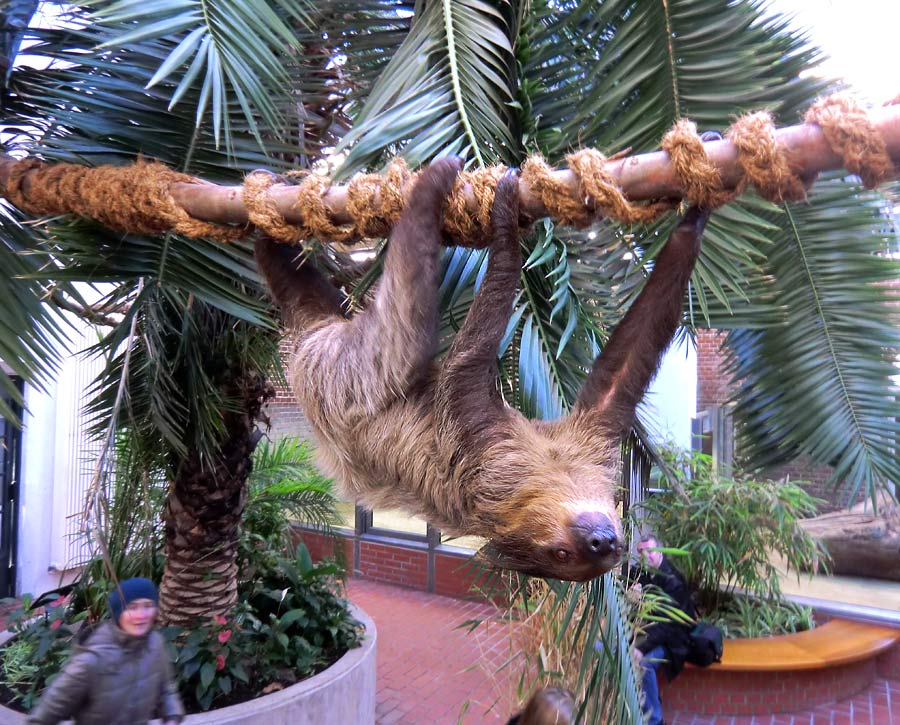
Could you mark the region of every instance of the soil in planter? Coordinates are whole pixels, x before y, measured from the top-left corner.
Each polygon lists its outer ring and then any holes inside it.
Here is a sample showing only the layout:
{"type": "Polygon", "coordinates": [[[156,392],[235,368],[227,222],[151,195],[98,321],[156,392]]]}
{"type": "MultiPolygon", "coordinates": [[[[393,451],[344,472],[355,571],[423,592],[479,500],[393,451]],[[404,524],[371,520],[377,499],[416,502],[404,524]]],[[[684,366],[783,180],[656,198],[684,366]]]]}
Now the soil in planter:
{"type": "Polygon", "coordinates": [[[4,683],[0,682],[0,704],[7,708],[23,714],[27,714],[27,711],[22,707],[21,694],[6,686],[4,683]]]}

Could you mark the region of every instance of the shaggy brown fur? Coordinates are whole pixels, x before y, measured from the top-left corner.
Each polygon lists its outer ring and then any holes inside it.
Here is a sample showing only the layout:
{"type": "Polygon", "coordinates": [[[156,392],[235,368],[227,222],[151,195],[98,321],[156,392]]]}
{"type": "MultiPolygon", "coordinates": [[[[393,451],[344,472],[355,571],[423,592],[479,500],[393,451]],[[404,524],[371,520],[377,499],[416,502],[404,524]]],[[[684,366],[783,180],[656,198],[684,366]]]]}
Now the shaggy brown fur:
{"type": "Polygon", "coordinates": [[[445,159],[432,163],[421,176],[390,239],[382,281],[369,307],[349,321],[342,313],[339,294],[309,264],[297,268],[294,251],[265,239],[257,242],[257,260],[298,342],[289,370],[290,381],[318,437],[325,467],[342,483],[348,495],[370,506],[402,507],[452,534],[475,534],[490,540],[488,551],[499,566],[567,580],[587,580],[612,568],[622,551],[621,528],[614,500],[621,437],[630,429],[635,408],[680,320],[682,296],[697,256],[706,214],[692,210],[677,228],[658,259],[655,272],[597,360],[571,416],[555,422],[530,421],[505,404],[496,386],[498,347],[510,316],[521,269],[517,178],[510,172],[498,184],[492,220],[494,237],[487,273],[465,322],[440,366],[432,364],[437,349],[440,230],[442,206],[461,166],[457,160],[445,159]]]}

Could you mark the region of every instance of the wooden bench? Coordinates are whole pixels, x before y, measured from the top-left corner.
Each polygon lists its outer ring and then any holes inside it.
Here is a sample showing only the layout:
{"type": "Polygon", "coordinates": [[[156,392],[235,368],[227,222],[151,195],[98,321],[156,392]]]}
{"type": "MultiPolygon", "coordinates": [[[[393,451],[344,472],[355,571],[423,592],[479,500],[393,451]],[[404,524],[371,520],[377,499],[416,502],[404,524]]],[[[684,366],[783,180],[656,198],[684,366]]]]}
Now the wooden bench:
{"type": "Polygon", "coordinates": [[[793,634],[761,638],[725,640],[722,661],[711,666],[719,669],[733,671],[777,671],[818,669],[846,664],[876,657],[900,640],[900,630],[886,627],[847,620],[832,620],[811,630],[793,634]]]}
{"type": "Polygon", "coordinates": [[[706,668],[688,667],[670,684],[660,677],[664,711],[670,716],[675,712],[709,715],[743,716],[748,715],[767,716],[810,709],[850,697],[868,687],[878,675],[878,663],[900,651],[900,629],[834,618],[811,631],[765,638],[725,640],[722,662],[706,668]]]}

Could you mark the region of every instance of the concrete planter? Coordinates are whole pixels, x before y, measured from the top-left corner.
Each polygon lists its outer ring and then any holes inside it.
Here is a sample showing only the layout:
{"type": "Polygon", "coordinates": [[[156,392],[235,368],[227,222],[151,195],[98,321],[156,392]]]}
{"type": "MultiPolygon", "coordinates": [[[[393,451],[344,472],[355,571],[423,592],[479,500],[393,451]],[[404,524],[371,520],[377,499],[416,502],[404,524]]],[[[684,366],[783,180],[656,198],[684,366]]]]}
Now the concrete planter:
{"type": "MultiPolygon", "coordinates": [[[[362,609],[351,605],[351,614],[365,626],[365,634],[361,646],[348,652],[328,669],[289,688],[236,705],[186,717],[183,723],[187,725],[319,725],[325,723],[340,723],[344,725],[371,725],[375,722],[376,674],[376,648],[377,632],[374,622],[362,609]]],[[[25,715],[0,706],[0,725],[25,725],[25,715]]]]}

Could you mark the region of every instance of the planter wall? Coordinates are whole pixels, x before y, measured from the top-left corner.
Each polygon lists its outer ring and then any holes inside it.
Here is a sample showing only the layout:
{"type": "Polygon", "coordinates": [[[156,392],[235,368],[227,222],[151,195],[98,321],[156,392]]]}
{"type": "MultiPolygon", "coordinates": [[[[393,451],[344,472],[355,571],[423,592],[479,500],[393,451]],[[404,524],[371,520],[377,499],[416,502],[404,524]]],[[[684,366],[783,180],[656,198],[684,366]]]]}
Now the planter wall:
{"type": "Polygon", "coordinates": [[[706,668],[687,666],[678,678],[669,684],[664,676],[659,679],[666,713],[681,712],[703,715],[746,716],[751,715],[771,717],[775,714],[806,710],[849,698],[869,687],[878,675],[890,677],[900,661],[900,630],[884,626],[834,619],[810,631],[759,639],[726,640],[722,662],[706,668]]]}
{"type": "Polygon", "coordinates": [[[675,711],[705,716],[765,716],[764,722],[769,723],[769,718],[777,714],[803,711],[849,698],[869,687],[877,674],[876,661],[872,659],[818,670],[751,672],[740,672],[693,668],[687,668],[671,683],[665,682],[665,676],[660,677],[660,689],[667,721],[675,711]]]}
{"type": "MultiPolygon", "coordinates": [[[[340,723],[344,725],[371,725],[375,722],[376,672],[376,649],[377,631],[374,623],[364,611],[351,605],[351,614],[365,626],[365,635],[361,646],[348,652],[328,669],[315,676],[283,690],[240,704],[187,717],[183,722],[187,725],[320,725],[326,723],[340,723]]],[[[25,725],[25,715],[0,706],[0,725],[25,725]]]]}

